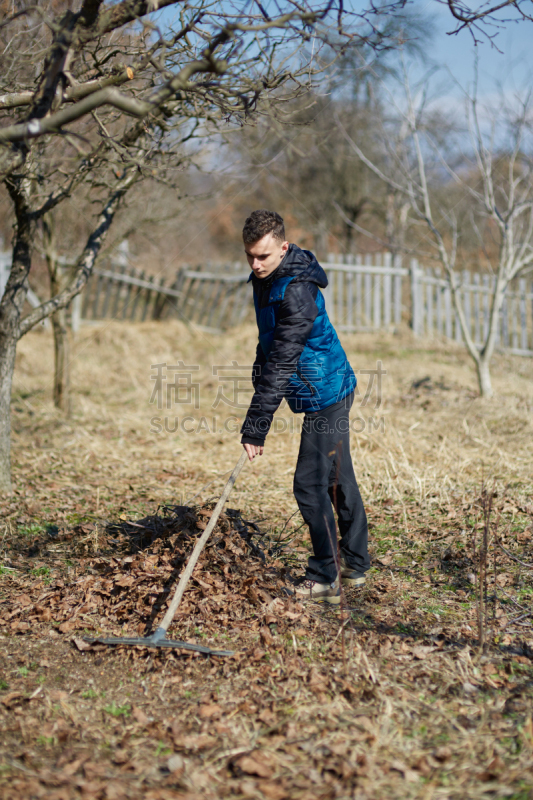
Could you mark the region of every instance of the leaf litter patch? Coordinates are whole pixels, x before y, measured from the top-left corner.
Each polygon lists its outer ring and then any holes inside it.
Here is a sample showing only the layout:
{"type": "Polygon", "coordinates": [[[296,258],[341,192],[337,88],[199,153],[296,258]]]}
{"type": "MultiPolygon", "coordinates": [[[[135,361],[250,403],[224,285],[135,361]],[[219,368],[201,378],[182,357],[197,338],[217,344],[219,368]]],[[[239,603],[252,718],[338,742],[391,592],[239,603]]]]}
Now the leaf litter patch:
{"type": "MultiPolygon", "coordinates": [[[[472,563],[439,534],[430,584],[424,584],[419,568],[393,551],[375,558],[375,568],[363,592],[347,592],[346,605],[352,619],[341,618],[344,612],[296,603],[285,595],[288,559],[270,557],[268,537],[239,513],[226,510],[203,553],[170,634],[177,638],[208,644],[238,645],[237,656],[226,661],[128,648],[95,647],[79,653],[70,643],[84,630],[143,635],[163,613],[172,588],[212,510],[208,505],[196,507],[174,506],[139,520],[87,524],[40,539],[41,557],[55,558],[63,546],[72,563],[58,580],[54,574],[35,574],[46,563],[25,555],[7,581],[11,600],[4,624],[6,688],[0,691],[0,724],[5,732],[3,792],[8,800],[22,797],[93,798],[261,798],[414,797],[427,798],[427,782],[438,788],[438,797],[504,797],[533,782],[529,753],[533,742],[530,659],[524,655],[514,661],[498,652],[480,656],[467,642],[448,647],[449,637],[406,629],[433,590],[446,588],[448,570],[469,571],[472,563]],[[358,625],[357,613],[372,626],[358,625]]],[[[382,517],[373,509],[375,524],[390,520],[390,506],[384,503],[382,517]]],[[[449,635],[462,624],[448,619],[444,627],[449,635]]],[[[415,541],[406,543],[407,552],[414,551],[415,541]]]]}
{"type": "MultiPolygon", "coordinates": [[[[22,633],[41,623],[56,625],[60,633],[104,627],[109,633],[147,635],[157,617],[165,611],[174,586],[194,546],[196,538],[206,527],[212,512],[212,507],[172,506],[137,521],[123,520],[104,525],[100,523],[82,524],[69,531],[58,532],[51,543],[48,535],[32,543],[25,553],[29,559],[38,547],[41,558],[54,554],[66,544],[72,557],[78,555],[76,568],[68,570],[68,576],[52,582],[44,581],[37,598],[24,593],[15,600],[15,606],[3,621],[9,633],[22,633]]],[[[238,623],[253,607],[287,596],[284,577],[287,571],[280,559],[268,561],[262,544],[263,534],[257,524],[244,519],[238,510],[228,509],[221,516],[201,556],[171,630],[183,627],[193,616],[201,621],[202,637],[218,635],[232,622],[238,623]]]]}

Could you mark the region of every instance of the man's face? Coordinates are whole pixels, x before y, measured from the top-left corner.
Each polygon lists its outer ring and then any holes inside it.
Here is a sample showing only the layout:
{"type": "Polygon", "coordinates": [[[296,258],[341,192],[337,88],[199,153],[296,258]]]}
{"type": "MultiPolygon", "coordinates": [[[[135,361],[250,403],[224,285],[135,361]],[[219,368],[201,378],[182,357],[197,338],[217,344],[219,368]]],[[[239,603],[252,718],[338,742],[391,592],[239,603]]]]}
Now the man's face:
{"type": "Polygon", "coordinates": [[[245,251],[249,265],[256,276],[260,279],[268,277],[279,265],[287,252],[289,245],[287,241],[281,242],[273,237],[273,233],[269,233],[254,243],[245,245],[245,251]]]}

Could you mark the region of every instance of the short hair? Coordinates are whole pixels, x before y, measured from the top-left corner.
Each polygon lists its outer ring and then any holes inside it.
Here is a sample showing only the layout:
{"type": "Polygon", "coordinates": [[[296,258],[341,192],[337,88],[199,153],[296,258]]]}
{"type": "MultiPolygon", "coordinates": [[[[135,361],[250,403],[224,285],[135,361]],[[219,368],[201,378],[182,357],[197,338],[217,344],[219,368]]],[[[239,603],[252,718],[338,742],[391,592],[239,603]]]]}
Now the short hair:
{"type": "Polygon", "coordinates": [[[276,241],[285,242],[285,231],[283,218],[276,212],[261,209],[252,212],[245,222],[243,230],[243,238],[244,244],[252,244],[258,241],[271,232],[276,241]]]}

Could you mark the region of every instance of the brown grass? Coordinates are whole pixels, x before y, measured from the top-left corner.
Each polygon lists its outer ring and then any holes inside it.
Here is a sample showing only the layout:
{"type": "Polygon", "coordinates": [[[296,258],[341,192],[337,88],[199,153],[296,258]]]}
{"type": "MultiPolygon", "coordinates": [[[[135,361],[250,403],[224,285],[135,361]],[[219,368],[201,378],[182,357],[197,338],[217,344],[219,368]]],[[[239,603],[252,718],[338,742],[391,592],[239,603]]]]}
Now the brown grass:
{"type": "MultiPolygon", "coordinates": [[[[518,562],[533,563],[531,458],[533,391],[533,362],[499,355],[493,363],[495,399],[477,399],[473,370],[463,350],[447,344],[415,342],[409,334],[344,336],[343,341],[355,369],[370,369],[381,359],[385,371],[382,406],[375,408],[376,394],[351,417],[365,419],[365,430],[352,438],[353,458],[371,524],[373,564],[367,589],[347,594],[347,615],[317,606],[300,607],[281,597],[272,602],[230,602],[224,622],[207,596],[176,622],[172,634],[229,643],[239,652],[235,659],[210,664],[199,658],[117,652],[79,653],[45,620],[23,633],[23,597],[55,587],[65,603],[79,591],[75,582],[91,574],[105,520],[138,519],[165,503],[204,503],[217,496],[240,453],[237,433],[150,434],[150,419],[158,413],[224,421],[235,409],[212,406],[219,384],[212,365],[252,364],[256,333],[248,326],[219,339],[180,325],[151,323],[135,326],[115,324],[83,329],[75,343],[73,417],[67,421],[51,407],[52,348],[48,333],[32,333],[21,342],[15,379],[13,466],[17,494],[3,501],[5,573],[0,576],[0,595],[5,604],[3,673],[8,687],[0,692],[4,797],[149,797],[386,798],[530,798],[533,785],[531,569],[518,562]],[[496,491],[494,518],[506,551],[489,552],[498,569],[489,576],[489,645],[483,654],[477,646],[476,602],[469,576],[478,569],[472,554],[473,535],[482,525],[481,483],[496,491]],[[150,364],[179,361],[201,367],[192,377],[201,384],[201,407],[158,412],[150,403],[150,364]],[[48,523],[67,530],[86,522],[87,554],[81,561],[75,552],[27,554],[48,523]],[[160,771],[173,752],[183,758],[176,772],[160,771]],[[385,426],[370,431],[369,420],[383,417],[385,426]],[[130,705],[127,717],[104,710],[130,705]],[[28,569],[52,570],[44,579],[28,569]]],[[[300,435],[295,431],[269,435],[265,455],[245,468],[228,504],[259,523],[271,547],[297,507],[290,491],[300,435]]],[[[283,565],[303,569],[309,540],[297,513],[284,529],[283,565]]],[[[92,629],[120,629],[116,618],[94,611],[92,629]]],[[[289,410],[280,409],[279,418],[292,419],[289,410]]],[[[360,375],[363,396],[368,378],[360,375]]]]}
{"type": "MultiPolygon", "coordinates": [[[[201,383],[201,409],[185,404],[162,414],[204,416],[210,423],[214,414],[221,420],[235,413],[242,419],[251,392],[245,390],[239,398],[244,408],[234,410],[223,405],[212,409],[220,383],[211,366],[252,363],[256,339],[255,329],[247,326],[221,338],[188,329],[179,323],[125,325],[114,323],[81,330],[73,358],[73,418],[67,422],[50,405],[52,350],[48,334],[33,333],[21,342],[14,387],[15,426],[14,471],[31,466],[31,450],[45,443],[56,446],[72,465],[99,458],[101,475],[130,476],[134,483],[157,487],[157,497],[174,496],[177,483],[182,492],[199,491],[198,478],[215,480],[209,491],[215,494],[222,482],[215,475],[226,473],[239,455],[238,436],[229,432],[167,435],[150,435],[150,419],[159,413],[148,401],[152,390],[150,364],[166,362],[200,366],[192,381],[201,383]],[[151,472],[170,469],[168,485],[148,480],[151,472]],[[170,485],[176,467],[192,475],[170,485]]],[[[387,374],[383,379],[383,404],[376,410],[374,390],[366,407],[351,412],[367,421],[366,431],[352,437],[353,455],[361,485],[368,503],[386,497],[414,496],[423,505],[446,501],[451,494],[480,487],[482,474],[494,476],[503,485],[509,483],[526,497],[530,496],[532,479],[531,460],[533,389],[533,361],[497,355],[493,367],[495,399],[478,399],[471,362],[461,348],[416,342],[406,333],[400,336],[343,336],[343,342],[355,369],[372,369],[380,359],[387,374]],[[369,431],[368,420],[383,417],[385,432],[369,431]],[[428,376],[431,382],[413,390],[412,383],[428,376]]],[[[244,485],[239,489],[256,509],[255,491],[264,486],[262,502],[283,514],[296,507],[290,489],[299,439],[297,431],[269,436],[266,458],[251,465],[244,485]]],[[[283,409],[277,414],[296,423],[299,419],[283,409]]],[[[369,376],[359,375],[362,396],[369,376]]],[[[102,479],[101,497],[106,490],[102,479]]]]}

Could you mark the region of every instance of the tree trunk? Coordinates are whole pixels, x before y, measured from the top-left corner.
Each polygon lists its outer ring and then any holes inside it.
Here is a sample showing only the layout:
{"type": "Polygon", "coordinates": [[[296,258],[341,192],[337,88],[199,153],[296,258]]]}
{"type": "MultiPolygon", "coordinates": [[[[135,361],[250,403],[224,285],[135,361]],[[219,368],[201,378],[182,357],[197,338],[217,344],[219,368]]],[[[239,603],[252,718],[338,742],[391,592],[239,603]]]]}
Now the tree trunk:
{"type": "Polygon", "coordinates": [[[5,333],[0,335],[0,493],[11,491],[11,474],[10,455],[11,433],[11,420],[10,409],[12,382],[15,362],[17,338],[5,333]]]}
{"type": "Polygon", "coordinates": [[[64,307],[51,316],[54,338],[54,384],[53,395],[54,405],[68,416],[70,415],[70,339],[67,321],[67,309],[64,307]]]}
{"type": "MultiPolygon", "coordinates": [[[[69,366],[70,344],[67,307],[62,307],[51,315],[54,339],[54,374],[53,395],[54,405],[68,416],[70,412],[70,399],[69,395],[70,383],[69,366]]],[[[68,282],[68,270],[60,264],[56,250],[55,222],[54,213],[43,216],[43,240],[50,281],[50,293],[52,298],[58,295],[66,286],[68,282]]]]}
{"type": "Polygon", "coordinates": [[[20,326],[21,316],[28,288],[28,276],[30,269],[35,225],[31,215],[31,209],[28,202],[29,190],[29,183],[23,176],[4,181],[13,202],[16,220],[11,269],[5,290],[0,302],[0,492],[11,491],[10,454],[11,435],[10,412],[11,391],[17,344],[20,334],[20,326]]]}
{"type": "Polygon", "coordinates": [[[493,393],[490,372],[490,365],[489,360],[483,357],[476,361],[476,366],[480,396],[485,397],[492,397],[493,393]]]}

